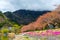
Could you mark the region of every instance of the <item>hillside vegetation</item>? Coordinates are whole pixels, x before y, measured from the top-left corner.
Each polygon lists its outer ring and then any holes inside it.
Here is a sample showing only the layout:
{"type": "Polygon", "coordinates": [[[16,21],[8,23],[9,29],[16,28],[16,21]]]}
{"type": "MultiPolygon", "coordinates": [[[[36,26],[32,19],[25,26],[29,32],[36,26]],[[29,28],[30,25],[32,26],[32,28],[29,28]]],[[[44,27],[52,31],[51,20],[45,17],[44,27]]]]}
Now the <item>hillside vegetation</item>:
{"type": "Polygon", "coordinates": [[[54,11],[46,13],[47,14],[43,14],[43,15],[38,17],[36,21],[24,26],[21,28],[21,32],[25,32],[29,31],[40,30],[49,29],[60,28],[60,11],[59,10],[60,6],[57,6],[59,7],[54,10],[54,11]]]}

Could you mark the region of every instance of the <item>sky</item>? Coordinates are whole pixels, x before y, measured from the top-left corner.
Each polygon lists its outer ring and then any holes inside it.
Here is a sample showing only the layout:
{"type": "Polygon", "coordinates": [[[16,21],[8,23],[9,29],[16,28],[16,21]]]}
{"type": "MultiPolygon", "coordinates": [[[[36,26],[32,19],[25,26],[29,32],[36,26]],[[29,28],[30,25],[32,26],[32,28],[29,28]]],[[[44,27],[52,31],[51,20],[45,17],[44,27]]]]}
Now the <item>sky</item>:
{"type": "Polygon", "coordinates": [[[0,0],[0,11],[6,12],[7,11],[12,11],[12,12],[20,9],[33,10],[53,10],[57,7],[54,5],[59,5],[60,4],[60,0],[0,0]]]}

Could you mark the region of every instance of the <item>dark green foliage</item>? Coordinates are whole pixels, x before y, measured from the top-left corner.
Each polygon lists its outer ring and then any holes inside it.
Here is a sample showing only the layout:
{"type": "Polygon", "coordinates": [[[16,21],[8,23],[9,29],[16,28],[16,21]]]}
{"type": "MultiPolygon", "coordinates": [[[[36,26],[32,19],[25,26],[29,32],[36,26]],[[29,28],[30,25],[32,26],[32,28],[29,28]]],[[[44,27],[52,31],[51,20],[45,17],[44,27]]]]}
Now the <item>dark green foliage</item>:
{"type": "Polygon", "coordinates": [[[48,12],[51,12],[49,11],[37,11],[25,10],[16,10],[18,11],[10,12],[9,11],[4,13],[8,19],[10,19],[12,21],[17,22],[15,23],[26,25],[30,23],[35,21],[39,16],[48,12]]]}
{"type": "Polygon", "coordinates": [[[0,28],[4,26],[3,25],[6,23],[0,23],[0,28]]]}

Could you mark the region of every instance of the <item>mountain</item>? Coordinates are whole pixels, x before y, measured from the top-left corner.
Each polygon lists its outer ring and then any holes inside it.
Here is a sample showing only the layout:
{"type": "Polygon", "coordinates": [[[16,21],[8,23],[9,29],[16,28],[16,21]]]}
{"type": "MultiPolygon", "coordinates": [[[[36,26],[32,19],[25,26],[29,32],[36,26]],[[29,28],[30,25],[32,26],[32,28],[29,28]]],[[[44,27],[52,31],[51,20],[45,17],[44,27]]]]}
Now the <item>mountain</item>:
{"type": "Polygon", "coordinates": [[[39,16],[48,12],[51,12],[49,11],[38,11],[26,10],[16,10],[18,11],[10,12],[9,11],[4,13],[6,17],[12,21],[13,21],[19,24],[26,25],[30,23],[35,21],[39,16]]]}
{"type": "Polygon", "coordinates": [[[43,14],[43,15],[38,17],[37,20],[27,25],[25,25],[21,28],[21,32],[33,31],[36,30],[48,29],[51,28],[49,29],[56,28],[60,28],[60,6],[54,10],[50,12],[45,13],[47,14],[43,14]]]}

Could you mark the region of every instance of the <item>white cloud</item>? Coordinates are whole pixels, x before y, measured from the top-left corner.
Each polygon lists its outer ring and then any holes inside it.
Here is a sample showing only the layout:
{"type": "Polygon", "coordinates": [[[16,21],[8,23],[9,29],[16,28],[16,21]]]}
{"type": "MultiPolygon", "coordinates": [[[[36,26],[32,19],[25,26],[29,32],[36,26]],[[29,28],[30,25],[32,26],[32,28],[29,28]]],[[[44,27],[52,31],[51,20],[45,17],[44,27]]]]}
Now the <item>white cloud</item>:
{"type": "Polygon", "coordinates": [[[20,4],[21,4],[23,5],[19,8],[29,9],[34,10],[40,10],[38,9],[43,10],[52,10],[56,7],[54,5],[60,4],[59,2],[60,0],[20,0],[20,4]]]}
{"type": "Polygon", "coordinates": [[[60,0],[0,0],[0,10],[5,11],[12,11],[20,9],[24,9],[37,10],[51,10],[55,9],[55,6],[53,5],[59,5],[60,4],[60,0]]]}
{"type": "Polygon", "coordinates": [[[13,5],[7,1],[5,0],[1,0],[0,3],[0,10],[3,11],[11,11],[15,9],[13,5]]]}

